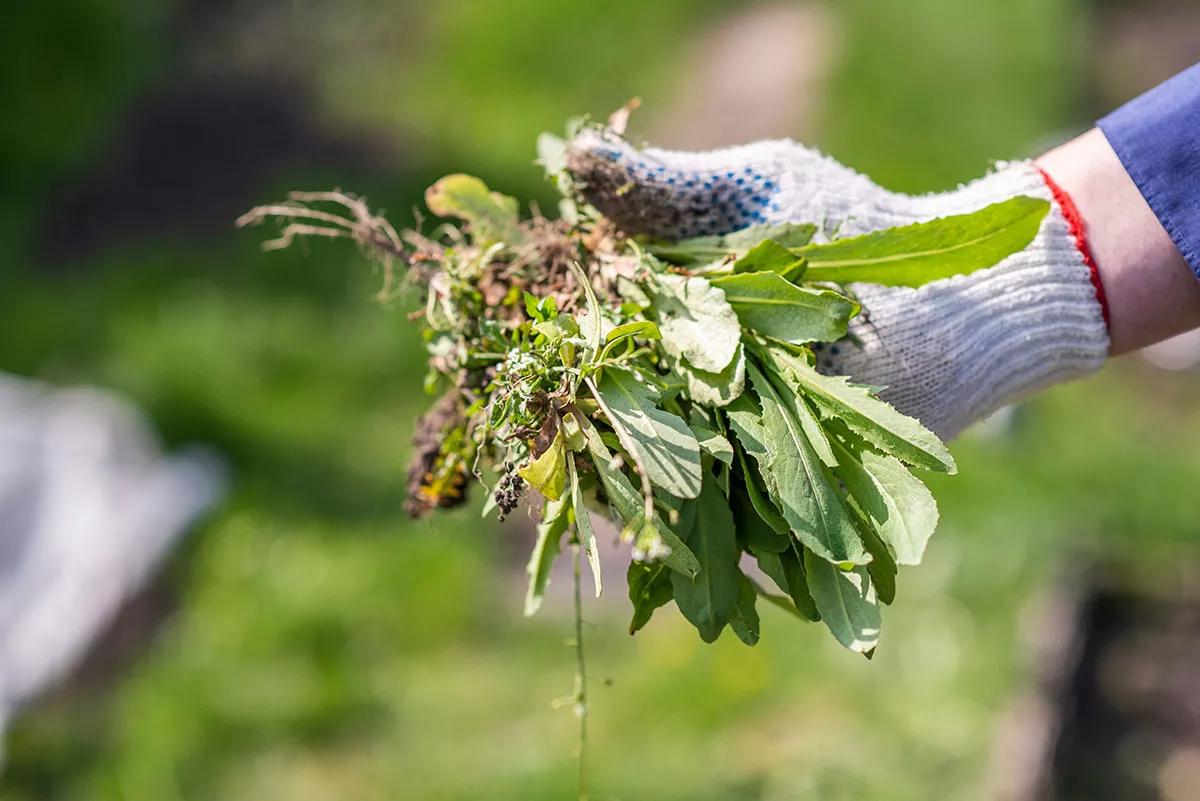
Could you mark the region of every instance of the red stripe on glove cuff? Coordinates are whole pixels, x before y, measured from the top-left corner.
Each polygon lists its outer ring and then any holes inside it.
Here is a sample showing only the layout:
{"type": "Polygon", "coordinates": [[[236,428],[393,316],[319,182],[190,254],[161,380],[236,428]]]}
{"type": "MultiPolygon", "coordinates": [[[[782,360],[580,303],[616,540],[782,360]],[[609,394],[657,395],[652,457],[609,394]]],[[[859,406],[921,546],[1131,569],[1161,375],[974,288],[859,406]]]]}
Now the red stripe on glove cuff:
{"type": "Polygon", "coordinates": [[[1097,299],[1101,307],[1102,315],[1106,328],[1110,326],[1110,313],[1106,295],[1096,263],[1087,240],[1083,220],[1070,195],[1057,184],[1043,169],[1041,173],[1055,200],[1061,208],[1077,247],[1089,269],[1091,282],[1095,290],[1097,299]]]}

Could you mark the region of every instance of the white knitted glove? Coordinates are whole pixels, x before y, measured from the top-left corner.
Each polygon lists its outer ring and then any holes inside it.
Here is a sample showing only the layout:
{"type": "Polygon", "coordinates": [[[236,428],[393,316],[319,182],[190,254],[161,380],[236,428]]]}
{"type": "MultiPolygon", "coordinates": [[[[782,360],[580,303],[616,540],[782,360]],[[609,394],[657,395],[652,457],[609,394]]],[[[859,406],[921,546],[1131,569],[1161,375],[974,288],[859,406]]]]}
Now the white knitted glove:
{"type": "Polygon", "coordinates": [[[816,348],[821,370],[884,389],[881,396],[946,439],[1006,404],[1040,389],[1095,372],[1107,358],[1108,340],[1098,281],[1085,258],[1081,232],[1073,229],[1041,171],[1031,162],[1001,164],[988,176],[948,193],[923,196],[894,194],[829,158],[789,141],[770,141],[705,153],[637,149],[616,137],[588,130],[572,140],[567,163],[589,201],[624,229],[669,239],[730,232],[756,223],[815,222],[843,237],[968,212],[1023,194],[1052,201],[1052,208],[1032,245],[989,270],[934,282],[918,289],[851,285],[866,310],[851,326],[862,347],[846,342],[816,348]]]}

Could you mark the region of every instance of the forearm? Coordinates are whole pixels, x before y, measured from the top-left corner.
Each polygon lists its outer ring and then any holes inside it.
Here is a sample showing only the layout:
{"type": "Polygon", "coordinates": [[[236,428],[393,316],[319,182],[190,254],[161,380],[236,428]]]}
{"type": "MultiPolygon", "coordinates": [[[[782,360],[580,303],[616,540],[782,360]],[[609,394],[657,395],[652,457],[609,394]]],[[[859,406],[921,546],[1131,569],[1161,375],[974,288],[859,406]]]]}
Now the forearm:
{"type": "Polygon", "coordinates": [[[1111,355],[1125,354],[1200,326],[1200,283],[1124,167],[1103,133],[1095,129],[1040,158],[1037,164],[1073,199],[1083,221],[1086,239],[1095,260],[1108,302],[1111,355]]]}

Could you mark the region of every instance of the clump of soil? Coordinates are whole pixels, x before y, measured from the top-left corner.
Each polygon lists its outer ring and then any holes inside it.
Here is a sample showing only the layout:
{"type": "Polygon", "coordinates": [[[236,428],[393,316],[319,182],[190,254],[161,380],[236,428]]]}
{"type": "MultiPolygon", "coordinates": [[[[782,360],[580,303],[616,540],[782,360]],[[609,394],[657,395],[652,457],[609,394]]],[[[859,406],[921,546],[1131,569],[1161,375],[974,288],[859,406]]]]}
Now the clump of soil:
{"type": "Polygon", "coordinates": [[[607,159],[587,148],[573,148],[567,155],[567,169],[575,178],[579,187],[585,188],[589,201],[621,230],[656,232],[680,230],[687,219],[701,219],[712,211],[706,204],[691,208],[667,186],[646,181],[631,181],[629,175],[620,163],[607,159]]]}
{"type": "Polygon", "coordinates": [[[452,508],[466,503],[467,472],[465,464],[457,466],[444,481],[443,491],[438,491],[437,474],[444,458],[443,445],[450,433],[465,426],[465,419],[457,393],[446,393],[417,421],[412,441],[413,453],[408,474],[407,487],[408,496],[404,505],[405,511],[414,518],[422,516],[436,508],[452,508]]]}

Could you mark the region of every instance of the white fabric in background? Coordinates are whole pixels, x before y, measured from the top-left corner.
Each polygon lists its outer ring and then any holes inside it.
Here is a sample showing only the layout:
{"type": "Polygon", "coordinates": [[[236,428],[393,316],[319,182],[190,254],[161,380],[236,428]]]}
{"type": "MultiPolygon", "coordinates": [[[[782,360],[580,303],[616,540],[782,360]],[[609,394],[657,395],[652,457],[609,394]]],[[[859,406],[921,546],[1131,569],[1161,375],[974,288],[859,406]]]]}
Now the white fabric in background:
{"type": "Polygon", "coordinates": [[[109,393],[87,389],[56,390],[34,382],[0,375],[0,722],[9,719],[15,710],[69,672],[124,602],[147,582],[157,565],[194,519],[218,498],[224,483],[220,464],[214,455],[200,451],[164,456],[146,421],[129,405],[109,393]]]}

